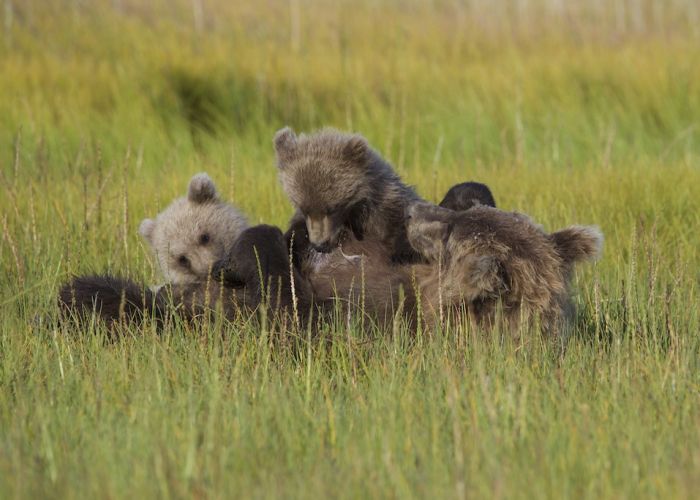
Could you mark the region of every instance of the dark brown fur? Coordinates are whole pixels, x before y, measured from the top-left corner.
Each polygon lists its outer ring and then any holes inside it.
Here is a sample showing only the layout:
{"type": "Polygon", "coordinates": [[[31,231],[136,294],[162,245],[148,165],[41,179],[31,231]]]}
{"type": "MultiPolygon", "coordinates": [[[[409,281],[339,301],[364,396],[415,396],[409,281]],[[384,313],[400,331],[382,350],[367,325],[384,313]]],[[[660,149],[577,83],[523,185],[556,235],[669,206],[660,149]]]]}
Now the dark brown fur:
{"type": "Polygon", "coordinates": [[[110,323],[121,322],[141,322],[147,315],[158,321],[162,320],[164,311],[163,305],[156,294],[146,287],[141,286],[130,280],[118,277],[106,275],[88,275],[74,278],[60,288],[58,300],[59,307],[63,315],[67,316],[74,315],[77,319],[95,313],[110,323]]]}
{"type": "Polygon", "coordinates": [[[77,276],[62,286],[59,292],[59,306],[63,319],[89,320],[94,315],[106,323],[112,330],[119,325],[140,324],[147,318],[151,318],[160,328],[168,317],[176,315],[185,320],[197,321],[206,315],[219,310],[229,319],[233,319],[242,312],[251,312],[260,302],[259,298],[244,287],[236,288],[228,288],[213,280],[208,282],[181,284],[166,284],[154,292],[147,287],[125,278],[107,275],[77,276]]]}
{"type": "Polygon", "coordinates": [[[288,311],[294,309],[304,320],[311,308],[311,294],[308,282],[292,264],[284,236],[278,227],[265,225],[260,225],[243,232],[236,241],[227,260],[216,265],[213,274],[228,288],[244,287],[248,296],[257,301],[252,307],[258,307],[262,299],[268,302],[274,309],[288,311]]]}
{"type": "Polygon", "coordinates": [[[476,182],[465,182],[456,185],[450,188],[443,199],[438,206],[456,211],[463,211],[480,205],[496,207],[496,203],[492,193],[488,186],[484,184],[476,182]]]}

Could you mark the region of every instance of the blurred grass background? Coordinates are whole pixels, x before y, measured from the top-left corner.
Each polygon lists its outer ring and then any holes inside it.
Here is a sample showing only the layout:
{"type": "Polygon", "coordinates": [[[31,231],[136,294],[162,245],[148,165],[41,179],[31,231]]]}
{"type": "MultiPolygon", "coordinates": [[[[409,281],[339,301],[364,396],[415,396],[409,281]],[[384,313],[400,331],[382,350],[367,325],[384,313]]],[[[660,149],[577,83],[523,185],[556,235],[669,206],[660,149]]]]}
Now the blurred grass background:
{"type": "Polygon", "coordinates": [[[594,0],[397,1],[270,0],[259,2],[212,0],[96,1],[2,0],[0,55],[0,146],[2,241],[0,248],[0,389],[0,495],[8,497],[169,496],[462,496],[549,497],[692,496],[700,487],[699,321],[700,97],[700,6],[696,1],[594,0]],[[302,354],[278,352],[265,333],[227,324],[205,332],[176,331],[160,340],[145,330],[109,346],[90,332],[75,335],[35,322],[36,315],[53,313],[56,286],[70,274],[105,270],[156,283],[159,279],[136,232],[137,224],[183,193],[192,173],[209,171],[224,196],[257,220],[284,226],[292,212],[276,181],[271,137],[284,124],[305,132],[325,125],[361,132],[425,198],[435,201],[454,183],[472,179],[490,184],[501,207],[527,212],[551,231],[572,223],[599,223],[607,237],[604,259],[578,274],[579,333],[563,360],[539,341],[517,347],[458,331],[436,332],[416,343],[404,338],[367,341],[361,332],[336,332],[359,341],[312,347],[302,354]]]}

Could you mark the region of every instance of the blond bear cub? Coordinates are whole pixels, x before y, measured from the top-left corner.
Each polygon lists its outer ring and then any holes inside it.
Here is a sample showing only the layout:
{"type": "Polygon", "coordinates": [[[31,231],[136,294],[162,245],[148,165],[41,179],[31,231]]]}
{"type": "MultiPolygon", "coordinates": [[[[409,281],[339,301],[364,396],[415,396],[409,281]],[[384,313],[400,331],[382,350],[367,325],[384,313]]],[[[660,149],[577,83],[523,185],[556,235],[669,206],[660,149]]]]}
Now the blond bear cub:
{"type": "Polygon", "coordinates": [[[147,218],[142,221],[139,228],[139,233],[148,243],[156,259],[162,275],[168,284],[177,285],[191,284],[205,280],[216,263],[226,258],[236,239],[249,225],[244,215],[236,208],[220,199],[212,179],[205,173],[198,173],[190,180],[187,196],[176,199],[154,219],[147,218]]]}

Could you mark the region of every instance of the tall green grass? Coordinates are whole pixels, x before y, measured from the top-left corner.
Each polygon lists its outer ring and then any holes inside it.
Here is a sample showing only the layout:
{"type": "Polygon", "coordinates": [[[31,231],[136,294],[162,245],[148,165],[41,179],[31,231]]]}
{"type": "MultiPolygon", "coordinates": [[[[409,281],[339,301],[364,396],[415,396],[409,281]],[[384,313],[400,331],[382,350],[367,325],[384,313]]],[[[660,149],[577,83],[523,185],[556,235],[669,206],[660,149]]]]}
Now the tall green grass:
{"type": "Polygon", "coordinates": [[[252,496],[439,497],[692,497],[700,488],[700,319],[698,314],[700,197],[700,9],[691,1],[542,2],[338,2],[310,0],[260,2],[116,0],[109,2],[3,0],[0,48],[0,196],[0,497],[252,496]],[[180,324],[159,337],[149,326],[110,343],[99,324],[81,331],[52,324],[57,286],[74,273],[108,271],[152,283],[160,280],[135,228],[184,191],[191,174],[209,171],[223,194],[257,221],[285,226],[292,211],[277,182],[270,137],[285,124],[305,132],[327,124],[361,132],[425,198],[435,201],[454,183],[470,179],[489,183],[500,206],[530,214],[550,231],[573,223],[599,224],[607,237],[602,261],[577,272],[577,330],[564,356],[536,335],[518,346],[495,335],[453,329],[385,337],[343,325],[331,326],[331,343],[296,341],[297,350],[275,340],[275,333],[243,324],[214,323],[194,330],[180,324]]]}

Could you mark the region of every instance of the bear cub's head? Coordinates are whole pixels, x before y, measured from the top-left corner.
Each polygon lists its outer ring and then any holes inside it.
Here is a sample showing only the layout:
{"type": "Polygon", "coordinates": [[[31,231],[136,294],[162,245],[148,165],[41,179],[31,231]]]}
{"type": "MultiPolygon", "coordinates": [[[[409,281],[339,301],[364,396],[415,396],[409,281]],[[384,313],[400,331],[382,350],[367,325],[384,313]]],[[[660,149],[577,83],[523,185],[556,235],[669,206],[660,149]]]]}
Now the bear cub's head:
{"type": "Polygon", "coordinates": [[[220,199],[212,179],[205,173],[199,173],[191,179],[186,197],[179,198],[174,201],[154,219],[147,218],[142,221],[139,228],[139,233],[149,244],[164,277],[170,284],[188,284],[205,280],[216,263],[227,256],[239,234],[248,227],[248,221],[238,209],[220,199]]]}
{"type": "Polygon", "coordinates": [[[362,237],[354,223],[361,217],[366,208],[367,201],[379,186],[373,185],[370,164],[374,154],[366,140],[361,135],[344,133],[331,129],[325,129],[313,134],[297,136],[289,127],[276,132],[274,142],[280,181],[285,192],[293,205],[304,216],[310,244],[319,252],[328,252],[337,247],[348,229],[352,230],[358,238],[362,237]]]}

